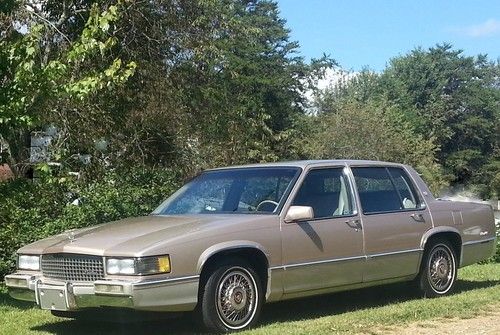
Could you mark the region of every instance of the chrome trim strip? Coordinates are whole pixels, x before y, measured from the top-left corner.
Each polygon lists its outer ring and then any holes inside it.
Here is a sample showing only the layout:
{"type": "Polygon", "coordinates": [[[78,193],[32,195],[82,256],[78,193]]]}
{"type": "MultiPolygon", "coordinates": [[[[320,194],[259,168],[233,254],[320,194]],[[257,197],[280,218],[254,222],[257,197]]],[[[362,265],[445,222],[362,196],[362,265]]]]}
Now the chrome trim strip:
{"type": "Polygon", "coordinates": [[[276,270],[283,270],[284,268],[284,266],[272,266],[274,267],[269,267],[269,271],[276,270]]]}
{"type": "MultiPolygon", "coordinates": [[[[357,196],[357,190],[354,183],[354,177],[352,173],[352,171],[350,167],[346,161],[344,168],[343,167],[343,172],[346,178],[349,185],[350,191],[351,192],[350,196],[352,201],[353,211],[353,215],[359,215],[359,208],[357,196]]],[[[361,221],[361,226],[363,224],[362,219],[361,221]]]]}
{"type": "Polygon", "coordinates": [[[67,309],[71,309],[70,299],[70,295],[68,291],[69,291],[68,289],[69,283],[66,283],[63,287],[65,298],[66,305],[67,309]]]}
{"type": "Polygon", "coordinates": [[[194,275],[192,276],[188,276],[182,277],[172,278],[157,280],[151,280],[139,282],[132,283],[133,287],[138,287],[168,283],[174,283],[184,281],[190,281],[194,280],[199,279],[200,275],[194,275]]]}
{"type": "Polygon", "coordinates": [[[378,257],[395,255],[416,252],[421,252],[424,250],[420,248],[416,249],[411,249],[399,251],[383,253],[375,254],[364,256],[359,256],[340,258],[310,262],[298,263],[286,264],[288,265],[270,267],[269,269],[272,270],[284,269],[297,267],[322,264],[338,262],[362,259],[368,259],[378,257]]]}
{"type": "Polygon", "coordinates": [[[38,306],[40,306],[40,299],[39,292],[40,292],[39,288],[38,288],[41,283],[41,281],[40,279],[36,279],[34,284],[35,300],[35,301],[38,306]]]}
{"type": "Polygon", "coordinates": [[[424,250],[420,248],[417,249],[411,249],[399,251],[389,252],[376,254],[372,254],[367,256],[369,258],[374,258],[378,257],[395,255],[408,253],[417,252],[421,252],[424,250]]]}
{"type": "Polygon", "coordinates": [[[299,263],[289,264],[282,266],[271,267],[270,269],[273,270],[280,269],[284,269],[304,266],[315,265],[321,264],[338,262],[345,261],[361,259],[366,259],[366,256],[356,256],[354,257],[349,257],[326,260],[325,260],[310,262],[299,263]]]}
{"type": "Polygon", "coordinates": [[[465,242],[461,245],[465,246],[469,245],[485,243],[493,241],[497,238],[496,237],[493,237],[489,238],[481,240],[477,240],[465,242]]]}
{"type": "MultiPolygon", "coordinates": [[[[93,288],[95,283],[95,282],[91,283],[72,282],[71,282],[71,286],[75,288],[93,288]]],[[[101,281],[96,281],[96,282],[100,282],[104,280],[99,280],[101,281]]]]}

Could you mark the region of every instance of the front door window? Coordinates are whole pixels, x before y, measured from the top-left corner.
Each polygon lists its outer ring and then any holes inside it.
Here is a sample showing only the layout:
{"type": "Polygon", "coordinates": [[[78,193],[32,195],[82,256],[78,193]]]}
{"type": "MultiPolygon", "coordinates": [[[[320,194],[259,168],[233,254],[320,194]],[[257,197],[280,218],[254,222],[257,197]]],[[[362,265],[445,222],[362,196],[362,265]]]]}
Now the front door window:
{"type": "Polygon", "coordinates": [[[295,198],[291,204],[295,206],[309,206],[313,208],[314,214],[314,218],[328,218],[338,216],[353,215],[353,202],[347,179],[342,168],[326,168],[324,169],[315,169],[310,171],[304,180],[295,198]]]}

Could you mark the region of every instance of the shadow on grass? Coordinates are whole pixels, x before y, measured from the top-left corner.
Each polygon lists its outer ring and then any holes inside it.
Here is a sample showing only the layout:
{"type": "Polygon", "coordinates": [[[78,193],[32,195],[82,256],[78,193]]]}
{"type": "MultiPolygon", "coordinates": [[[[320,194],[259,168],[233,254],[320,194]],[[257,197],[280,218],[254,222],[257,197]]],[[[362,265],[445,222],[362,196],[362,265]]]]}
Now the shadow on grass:
{"type": "MultiPolygon", "coordinates": [[[[421,298],[408,283],[400,283],[337,293],[269,304],[264,306],[261,316],[260,324],[264,325],[279,322],[284,322],[318,318],[323,316],[347,313],[352,311],[380,307],[385,305],[417,299],[421,298]]],[[[113,315],[104,315],[113,319],[113,323],[107,322],[60,319],[61,321],[39,325],[31,328],[33,330],[63,335],[96,334],[157,334],[161,332],[172,334],[192,334],[198,330],[195,324],[194,317],[190,312],[180,317],[161,321],[131,322],[126,313],[121,316],[113,315]]],[[[454,291],[458,293],[500,285],[500,281],[478,281],[458,280],[454,291]]],[[[15,307],[21,307],[21,304],[8,302],[8,304],[15,307]]],[[[0,305],[6,303],[5,299],[0,295],[0,305]]]]}
{"type": "Polygon", "coordinates": [[[500,285],[500,280],[478,281],[477,281],[462,280],[458,279],[456,285],[454,289],[454,294],[456,294],[476,289],[486,288],[495,286],[500,285]]]}
{"type": "Polygon", "coordinates": [[[22,301],[16,300],[10,297],[6,291],[6,290],[2,289],[1,291],[0,289],[0,307],[6,307],[20,309],[26,309],[36,307],[36,304],[31,302],[22,301]]]}
{"type": "Polygon", "coordinates": [[[138,322],[109,322],[85,321],[68,320],[60,319],[63,321],[45,324],[40,326],[32,327],[31,330],[42,331],[54,334],[69,334],[73,335],[104,334],[110,335],[117,334],[142,334],[146,335],[171,334],[194,334],[197,328],[187,315],[178,318],[172,319],[168,322],[164,321],[138,322]]]}
{"type": "MultiPolygon", "coordinates": [[[[410,283],[398,283],[393,284],[336,293],[327,295],[311,297],[292,301],[287,301],[279,302],[265,306],[262,316],[262,324],[317,318],[330,315],[336,315],[364,309],[380,307],[391,304],[413,300],[422,298],[410,283]]],[[[455,287],[454,294],[461,293],[467,291],[500,285],[500,281],[478,281],[458,280],[455,287]]]]}

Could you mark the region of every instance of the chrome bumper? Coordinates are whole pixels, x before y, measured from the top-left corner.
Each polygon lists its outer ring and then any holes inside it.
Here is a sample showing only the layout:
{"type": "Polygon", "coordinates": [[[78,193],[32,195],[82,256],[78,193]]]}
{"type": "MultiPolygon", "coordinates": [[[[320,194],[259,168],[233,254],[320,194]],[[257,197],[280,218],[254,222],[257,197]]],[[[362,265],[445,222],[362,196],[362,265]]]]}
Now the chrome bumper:
{"type": "Polygon", "coordinates": [[[190,311],[195,308],[197,301],[199,281],[199,276],[130,282],[129,281],[105,280],[96,281],[92,283],[76,283],[55,281],[32,275],[20,273],[14,273],[5,277],[5,282],[11,297],[20,300],[36,302],[41,309],[56,310],[76,310],[97,307],[119,307],[150,311],[168,311],[175,312],[190,311]]]}

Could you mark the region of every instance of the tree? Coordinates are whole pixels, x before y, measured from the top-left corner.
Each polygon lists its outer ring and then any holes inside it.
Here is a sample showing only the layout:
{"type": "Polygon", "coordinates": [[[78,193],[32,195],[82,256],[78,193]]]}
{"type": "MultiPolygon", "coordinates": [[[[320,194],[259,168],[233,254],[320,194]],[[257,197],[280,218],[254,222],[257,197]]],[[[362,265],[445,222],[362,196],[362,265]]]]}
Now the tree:
{"type": "Polygon", "coordinates": [[[494,150],[498,147],[497,131],[500,120],[500,109],[499,64],[489,61],[485,54],[476,57],[464,56],[461,50],[453,50],[450,44],[444,44],[425,50],[418,48],[403,56],[394,58],[382,75],[380,84],[384,95],[391,101],[399,105],[404,112],[406,118],[415,128],[417,132],[427,138],[434,138],[441,149],[437,156],[449,174],[454,175],[454,184],[481,184],[481,195],[486,196],[493,191],[489,187],[489,181],[484,179],[483,167],[499,159],[494,150]]]}
{"type": "Polygon", "coordinates": [[[119,57],[90,68],[84,68],[89,59],[95,60],[108,53],[116,42],[111,33],[112,26],[119,18],[119,6],[110,6],[105,10],[101,10],[96,6],[92,6],[87,20],[80,34],[72,41],[53,23],[39,14],[36,6],[27,2],[16,8],[14,2],[1,15],[4,34],[0,38],[0,80],[2,84],[0,91],[0,139],[7,147],[6,159],[17,174],[27,159],[26,140],[30,130],[39,126],[49,119],[48,115],[60,112],[59,108],[72,100],[74,105],[85,101],[88,97],[123,83],[134,73],[135,63],[130,62],[124,65],[119,57]]]}
{"type": "Polygon", "coordinates": [[[200,76],[203,81],[197,81],[198,86],[193,88],[200,98],[187,104],[195,111],[197,139],[200,144],[200,156],[205,160],[216,155],[217,159],[212,164],[230,164],[248,162],[272,161],[287,155],[281,150],[287,138],[287,133],[292,126],[293,118],[304,112],[301,108],[303,84],[301,80],[305,77],[308,69],[301,59],[293,56],[298,46],[296,42],[289,42],[289,32],[284,26],[284,20],[279,17],[276,3],[268,1],[226,1],[226,7],[231,9],[224,14],[223,20],[230,22],[225,31],[215,43],[220,55],[204,66],[208,70],[200,76]]]}
{"type": "MultiPolygon", "coordinates": [[[[84,100],[58,101],[56,109],[49,106],[39,108],[37,114],[44,117],[38,124],[51,124],[57,127],[61,136],[53,142],[53,148],[62,155],[65,162],[77,154],[91,154],[94,167],[108,168],[122,165],[167,166],[178,168],[190,174],[209,166],[275,160],[289,156],[290,136],[296,119],[304,113],[302,93],[307,87],[307,75],[332,61],[326,58],[316,61],[309,67],[296,55],[297,43],[290,41],[284,20],[279,17],[277,5],[274,1],[256,0],[191,1],[155,0],[144,2],[123,1],[118,20],[110,22],[107,33],[115,42],[103,54],[91,57],[79,65],[77,74],[105,70],[101,67],[119,58],[123,64],[137,64],[134,76],[121,85],[112,85],[111,89],[88,95],[84,100]],[[96,141],[105,144],[106,151],[95,149],[96,141]]],[[[48,59],[60,57],[54,50],[65,50],[79,39],[91,8],[108,8],[113,5],[113,0],[99,1],[48,0],[36,13],[50,26],[56,26],[61,38],[43,38],[53,44],[48,59]]]]}
{"type": "Polygon", "coordinates": [[[347,102],[334,107],[335,112],[323,113],[318,116],[307,117],[309,125],[305,130],[305,137],[299,141],[298,145],[302,146],[307,158],[320,159],[359,159],[378,160],[396,162],[412,165],[421,173],[433,191],[437,191],[448,184],[435,157],[438,147],[430,140],[426,140],[420,135],[414,133],[412,127],[402,118],[397,106],[391,106],[390,102],[376,103],[372,101],[367,103],[347,102]]]}
{"type": "Polygon", "coordinates": [[[494,181],[500,165],[499,147],[500,111],[500,66],[498,62],[490,62],[484,54],[476,57],[464,56],[460,50],[453,50],[449,44],[443,44],[426,50],[418,48],[405,55],[393,58],[387,68],[380,74],[365,70],[353,77],[337,84],[332,88],[321,93],[317,102],[320,112],[331,113],[339,112],[347,101],[369,106],[374,104],[386,108],[396,107],[395,119],[401,118],[414,134],[427,141],[432,141],[438,149],[435,153],[438,163],[443,166],[445,175],[451,176],[452,186],[472,188],[479,196],[486,197],[498,195],[498,190],[494,181]]]}

